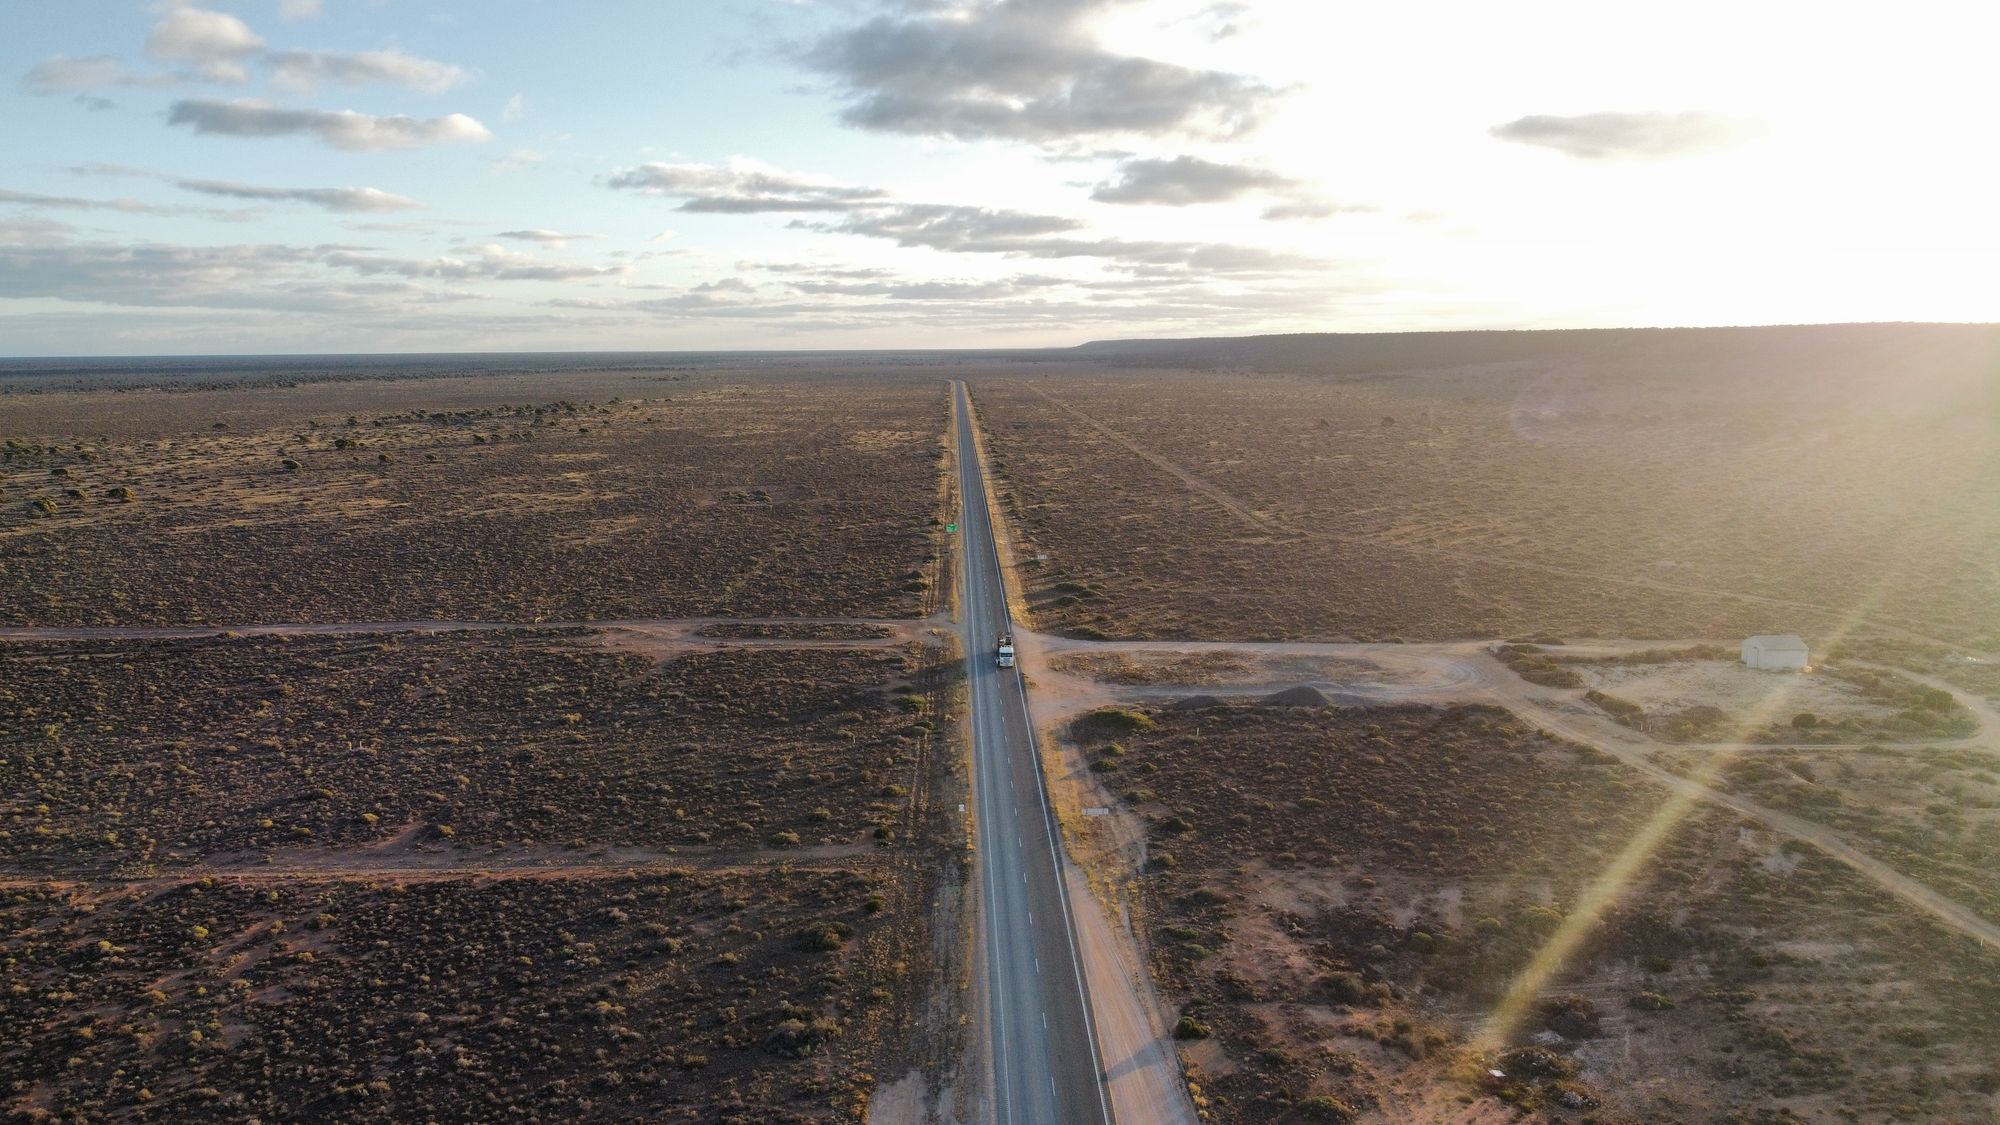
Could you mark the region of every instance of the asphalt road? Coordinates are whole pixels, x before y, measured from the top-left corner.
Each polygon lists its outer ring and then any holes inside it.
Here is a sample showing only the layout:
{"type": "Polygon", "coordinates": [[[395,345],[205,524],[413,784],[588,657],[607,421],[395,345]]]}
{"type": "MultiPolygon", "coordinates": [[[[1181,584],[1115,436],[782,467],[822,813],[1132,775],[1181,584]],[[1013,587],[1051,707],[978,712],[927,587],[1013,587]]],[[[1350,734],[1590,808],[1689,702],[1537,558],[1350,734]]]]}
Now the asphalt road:
{"type": "Polygon", "coordinates": [[[959,530],[962,559],[961,608],[968,663],[988,1043],[993,1072],[993,1117],[1002,1124],[1110,1123],[1111,1117],[1065,883],[1061,839],[1048,800],[1019,671],[997,668],[994,657],[998,636],[1012,629],[965,387],[956,383],[962,507],[959,530]]]}

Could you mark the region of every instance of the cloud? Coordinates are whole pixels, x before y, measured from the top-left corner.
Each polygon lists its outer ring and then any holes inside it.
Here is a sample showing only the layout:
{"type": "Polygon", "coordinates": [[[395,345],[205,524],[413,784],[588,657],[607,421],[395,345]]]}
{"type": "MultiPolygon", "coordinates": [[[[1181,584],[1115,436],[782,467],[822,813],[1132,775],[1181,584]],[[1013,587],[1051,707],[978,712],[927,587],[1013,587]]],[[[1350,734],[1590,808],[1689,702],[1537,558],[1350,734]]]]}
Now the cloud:
{"type": "Polygon", "coordinates": [[[175,7],[168,11],[148,37],[144,48],[148,56],[162,61],[186,64],[204,79],[215,82],[242,83],[249,77],[241,61],[262,51],[264,43],[241,19],[223,12],[189,7],[175,7]]]}
{"type": "Polygon", "coordinates": [[[312,249],[271,245],[241,245],[197,247],[151,245],[73,244],[52,246],[0,247],[0,297],[40,297],[121,305],[241,307],[258,295],[242,287],[274,282],[316,258],[312,249]]]}
{"type": "Polygon", "coordinates": [[[1102,202],[1125,204],[1155,204],[1175,206],[1227,201],[1252,193],[1292,190],[1296,182],[1275,172],[1239,165],[1218,163],[1184,155],[1169,159],[1131,159],[1120,166],[1118,179],[1097,185],[1090,198],[1102,202]]]}
{"type": "Polygon", "coordinates": [[[286,21],[297,21],[317,18],[323,14],[321,0],[279,0],[279,17],[286,21]]]}
{"type": "Polygon", "coordinates": [[[1375,212],[1377,208],[1371,206],[1354,204],[1340,204],[1314,198],[1302,197],[1268,206],[1262,213],[1262,217],[1268,220],[1309,220],[1325,218],[1340,214],[1375,212]]]}
{"type": "Polygon", "coordinates": [[[279,108],[248,101],[222,101],[207,99],[176,100],[169,110],[168,123],[189,126],[195,133],[243,137],[312,136],[335,148],[353,151],[389,150],[455,142],[483,142],[491,139],[491,133],[476,119],[457,113],[427,120],[400,115],[378,116],[355,112],[279,108]]]}
{"type": "Polygon", "coordinates": [[[424,205],[413,199],[371,187],[279,188],[211,180],[176,179],[171,181],[184,190],[225,197],[263,201],[303,203],[335,212],[376,212],[421,209],[424,205]]]}
{"type": "Polygon", "coordinates": [[[1117,178],[1096,185],[1090,198],[1105,203],[1183,206],[1231,201],[1247,196],[1275,197],[1277,201],[1266,207],[1261,216],[1269,220],[1298,220],[1326,218],[1336,214],[1373,211],[1374,207],[1335,203],[1316,197],[1298,180],[1264,169],[1241,165],[1220,163],[1185,155],[1167,159],[1127,159],[1119,165],[1117,178]]]}
{"type": "Polygon", "coordinates": [[[472,248],[470,257],[442,257],[434,259],[401,259],[369,255],[349,250],[338,250],[326,255],[327,264],[371,275],[387,274],[407,277],[460,280],[521,280],[564,281],[624,273],[624,266],[599,267],[539,258],[494,244],[472,248]]]}
{"type": "Polygon", "coordinates": [[[131,212],[141,212],[154,210],[152,205],[126,200],[100,200],[71,196],[59,196],[0,189],[0,204],[43,208],[73,210],[109,210],[131,212]]]}
{"type": "Polygon", "coordinates": [[[1021,287],[1014,281],[904,280],[864,282],[814,281],[792,282],[795,289],[805,294],[883,297],[899,300],[933,301],[950,300],[989,300],[1015,295],[1021,287]]]}
{"type": "Polygon", "coordinates": [[[533,242],[559,248],[572,241],[593,239],[594,235],[568,233],[544,229],[533,228],[499,232],[497,237],[520,241],[533,242]]]}
{"type": "Polygon", "coordinates": [[[1192,17],[1190,21],[1201,27],[1212,41],[1220,41],[1234,37],[1255,24],[1252,4],[1238,0],[1225,0],[1210,5],[1192,17]]]}
{"type": "Polygon", "coordinates": [[[526,113],[526,100],[523,94],[517,92],[509,97],[502,107],[501,121],[511,123],[519,120],[526,113]]]}
{"type": "Polygon", "coordinates": [[[689,212],[732,213],[844,211],[881,202],[887,193],[879,189],[846,185],[827,179],[786,172],[756,162],[738,158],[722,165],[648,163],[613,174],[604,180],[605,186],[682,200],[677,210],[689,212]]]}
{"type": "Polygon", "coordinates": [[[424,205],[413,199],[371,187],[293,188],[270,187],[229,181],[180,177],[131,166],[98,162],[70,166],[67,170],[74,175],[150,179],[168,183],[182,190],[228,198],[285,203],[302,203],[341,213],[392,211],[422,209],[424,205]]]}
{"type": "Polygon", "coordinates": [[[1004,138],[1047,143],[1098,135],[1134,134],[1230,137],[1252,130],[1279,91],[1247,76],[1114,53],[1096,41],[1091,19],[1120,0],[962,0],[958,3],[928,2],[826,35],[799,56],[802,64],[833,79],[847,103],[841,119],[851,126],[878,131],[967,139],[1004,138]]]}
{"type": "Polygon", "coordinates": [[[40,217],[25,217],[16,219],[0,218],[0,247],[22,247],[55,245],[67,242],[74,229],[71,225],[40,217]]]}
{"type": "Polygon", "coordinates": [[[1596,159],[1625,157],[1652,158],[1673,156],[1721,147],[1742,139],[1749,130],[1743,122],[1698,110],[1678,113],[1648,112],[1602,112],[1572,116],[1530,115],[1494,127],[1489,131],[1496,139],[1548,148],[1579,158],[1596,159]]]}
{"type": "Polygon", "coordinates": [[[267,56],[275,83],[290,91],[311,91],[323,83],[354,85],[377,83],[402,86],[426,93],[441,93],[469,79],[471,73],[459,67],[393,50],[353,53],[294,50],[273,53],[267,56]]]}
{"type": "Polygon", "coordinates": [[[153,244],[57,243],[37,245],[0,245],[0,298],[40,298],[136,307],[167,307],[277,311],[317,315],[394,315],[414,304],[454,303],[482,299],[478,294],[423,286],[411,281],[348,280],[325,275],[329,248],[254,244],[197,247],[153,244]]]}
{"type": "Polygon", "coordinates": [[[517,148],[503,156],[490,160],[492,174],[505,174],[540,165],[548,159],[546,154],[530,148],[517,148]]]}
{"type": "Polygon", "coordinates": [[[1004,210],[936,204],[902,204],[853,215],[831,223],[794,220],[793,227],[891,240],[901,247],[922,247],[957,253],[999,254],[1011,257],[1044,259],[1097,258],[1127,269],[1199,270],[1209,273],[1278,273],[1317,267],[1323,263],[1294,254],[1241,245],[1187,241],[1070,237],[1082,224],[1074,219],[1004,210]]]}
{"type": "Polygon", "coordinates": [[[20,85],[25,92],[40,95],[70,93],[113,87],[154,87],[175,84],[178,80],[168,76],[143,76],[130,73],[116,57],[105,55],[72,58],[58,55],[37,63],[21,78],[20,85]]]}
{"type": "Polygon", "coordinates": [[[194,216],[226,221],[240,221],[253,217],[253,212],[150,204],[128,199],[103,200],[83,197],[39,194],[0,189],[0,204],[49,209],[87,211],[106,211],[130,214],[147,214],[177,216],[194,216]]]}

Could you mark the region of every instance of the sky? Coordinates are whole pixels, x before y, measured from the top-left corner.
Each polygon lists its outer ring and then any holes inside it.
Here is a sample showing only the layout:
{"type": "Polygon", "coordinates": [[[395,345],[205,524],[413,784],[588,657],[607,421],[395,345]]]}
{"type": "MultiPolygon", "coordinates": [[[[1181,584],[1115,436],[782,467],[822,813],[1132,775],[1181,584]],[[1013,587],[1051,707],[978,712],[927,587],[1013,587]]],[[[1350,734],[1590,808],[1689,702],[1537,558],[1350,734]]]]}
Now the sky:
{"type": "Polygon", "coordinates": [[[1289,332],[2000,319],[2000,162],[1992,140],[2000,8],[1957,0],[1845,6],[1780,0],[1361,4],[1330,0],[353,0],[9,0],[0,35],[0,355],[1060,346],[1104,338],[1289,332]]]}

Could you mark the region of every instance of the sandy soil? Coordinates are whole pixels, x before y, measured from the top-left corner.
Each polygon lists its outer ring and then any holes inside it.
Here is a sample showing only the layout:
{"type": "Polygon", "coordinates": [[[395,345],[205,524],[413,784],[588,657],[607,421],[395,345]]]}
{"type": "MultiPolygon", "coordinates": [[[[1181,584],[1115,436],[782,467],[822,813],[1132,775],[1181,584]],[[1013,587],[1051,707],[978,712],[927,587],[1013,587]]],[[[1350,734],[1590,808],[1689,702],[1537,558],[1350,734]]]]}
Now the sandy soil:
{"type": "Polygon", "coordinates": [[[1701,704],[1713,705],[1734,716],[1761,716],[1764,722],[1781,721],[1807,710],[1833,722],[1849,717],[1874,721],[1894,715],[1894,710],[1871,701],[1855,686],[1825,675],[1757,671],[1737,661],[1701,660],[1664,664],[1620,665],[1572,665],[1591,687],[1644,707],[1649,712],[1675,711],[1701,704]]]}

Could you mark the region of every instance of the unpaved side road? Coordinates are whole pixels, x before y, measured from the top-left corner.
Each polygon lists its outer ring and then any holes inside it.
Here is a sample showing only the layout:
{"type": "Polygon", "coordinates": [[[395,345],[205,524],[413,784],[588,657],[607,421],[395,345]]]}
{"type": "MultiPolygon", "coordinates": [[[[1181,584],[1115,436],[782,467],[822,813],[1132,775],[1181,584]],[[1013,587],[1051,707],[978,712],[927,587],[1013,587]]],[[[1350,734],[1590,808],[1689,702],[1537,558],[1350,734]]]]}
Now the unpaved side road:
{"type": "Polygon", "coordinates": [[[1542,700],[1525,692],[1510,692],[1501,704],[1543,729],[1608,754],[1673,791],[1720,806],[1761,822],[1779,833],[1809,843],[1852,868],[1895,897],[1935,917],[1950,928],[2000,951],[2000,927],[1963,905],[1842,841],[1832,830],[1718,790],[1655,765],[1647,753],[1652,741],[1609,722],[1586,720],[1562,714],[1542,700]]]}

